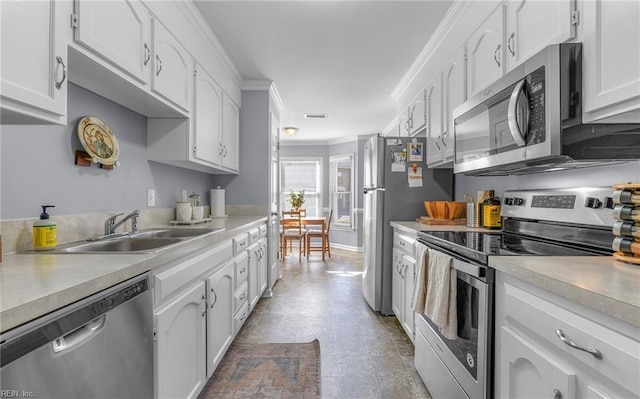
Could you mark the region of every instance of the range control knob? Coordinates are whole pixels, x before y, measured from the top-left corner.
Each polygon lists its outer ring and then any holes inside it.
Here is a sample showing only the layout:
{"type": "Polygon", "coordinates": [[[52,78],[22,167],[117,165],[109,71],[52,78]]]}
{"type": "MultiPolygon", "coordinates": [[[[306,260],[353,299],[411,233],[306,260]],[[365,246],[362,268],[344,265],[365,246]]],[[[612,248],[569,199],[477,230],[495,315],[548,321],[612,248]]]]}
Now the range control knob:
{"type": "Polygon", "coordinates": [[[524,199],[515,197],[517,198],[513,198],[513,205],[520,206],[522,206],[524,203],[524,199]]]}
{"type": "Polygon", "coordinates": [[[587,197],[585,203],[585,207],[590,208],[596,209],[601,207],[602,205],[602,201],[594,197],[587,197]]]}

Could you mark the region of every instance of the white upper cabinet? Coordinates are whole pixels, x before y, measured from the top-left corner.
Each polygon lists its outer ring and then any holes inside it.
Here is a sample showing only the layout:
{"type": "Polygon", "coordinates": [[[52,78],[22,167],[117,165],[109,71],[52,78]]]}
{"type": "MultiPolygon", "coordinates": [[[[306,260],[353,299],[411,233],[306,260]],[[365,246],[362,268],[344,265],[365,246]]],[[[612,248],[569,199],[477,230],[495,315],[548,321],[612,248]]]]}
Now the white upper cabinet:
{"type": "Polygon", "coordinates": [[[491,83],[503,75],[504,67],[503,26],[503,6],[499,6],[490,15],[469,38],[466,45],[467,69],[467,98],[474,96],[491,83]]]}
{"type": "Polygon", "coordinates": [[[436,163],[442,161],[443,153],[442,135],[443,133],[442,98],[442,76],[439,72],[428,84],[426,88],[426,128],[427,140],[426,145],[427,149],[426,153],[427,163],[436,163]]]}
{"type": "Polygon", "coordinates": [[[565,42],[575,37],[575,24],[571,21],[574,14],[574,1],[568,0],[539,1],[521,0],[510,0],[506,3],[506,15],[505,36],[506,50],[505,54],[506,70],[510,70],[530,57],[549,44],[565,42]]]}
{"type": "Polygon", "coordinates": [[[409,106],[408,115],[409,131],[411,135],[417,134],[425,127],[426,121],[426,95],[424,89],[414,98],[409,106]]]}
{"type": "Polygon", "coordinates": [[[190,55],[178,41],[158,20],[153,20],[153,42],[154,44],[152,89],[159,94],[186,110],[190,110],[191,106],[191,86],[193,70],[193,61],[190,55]]]}
{"type": "Polygon", "coordinates": [[[443,115],[444,115],[442,139],[442,153],[443,151],[442,161],[448,163],[453,161],[454,151],[454,138],[453,110],[460,105],[466,100],[466,94],[464,62],[464,49],[460,48],[447,63],[443,71],[443,84],[444,88],[443,101],[443,115]]]}
{"type": "Polygon", "coordinates": [[[195,97],[194,110],[192,116],[193,120],[194,156],[196,159],[215,164],[220,164],[221,150],[220,140],[222,124],[221,109],[222,111],[222,99],[223,95],[222,90],[212,77],[202,68],[198,64],[195,75],[195,97]]]}
{"type": "Polygon", "coordinates": [[[239,167],[239,115],[240,107],[225,93],[223,93],[223,98],[222,119],[223,123],[222,128],[221,143],[221,147],[222,166],[233,171],[238,171],[239,167]]]}
{"type": "Polygon", "coordinates": [[[631,1],[592,0],[583,2],[583,59],[584,117],[587,122],[609,117],[609,122],[637,123],[640,119],[640,43],[640,1],[631,1]]]}
{"type": "Polygon", "coordinates": [[[140,1],[134,0],[93,1],[88,0],[75,0],[75,13],[73,17],[74,35],[75,41],[99,55],[107,61],[144,84],[148,84],[152,52],[151,45],[151,17],[148,11],[140,1]]]}
{"type": "Polygon", "coordinates": [[[48,122],[48,123],[66,124],[67,94],[67,42],[65,38],[65,31],[68,21],[59,11],[62,2],[52,1],[16,1],[4,0],[0,2],[1,25],[0,107],[3,124],[48,122]]]}

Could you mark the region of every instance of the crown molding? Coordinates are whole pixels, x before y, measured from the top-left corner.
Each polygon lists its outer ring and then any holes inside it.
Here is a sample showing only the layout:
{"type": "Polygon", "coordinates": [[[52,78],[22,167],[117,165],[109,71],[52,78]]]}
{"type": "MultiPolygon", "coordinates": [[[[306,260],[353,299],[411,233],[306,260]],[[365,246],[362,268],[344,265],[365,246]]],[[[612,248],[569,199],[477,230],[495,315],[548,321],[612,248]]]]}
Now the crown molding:
{"type": "Polygon", "coordinates": [[[394,101],[398,101],[416,77],[421,69],[425,66],[440,43],[450,32],[455,26],[457,22],[473,1],[467,0],[455,0],[447,12],[417,57],[411,65],[391,94],[394,101]]]}
{"type": "Polygon", "coordinates": [[[222,45],[213,33],[208,25],[191,0],[174,0],[174,2],[183,13],[187,17],[198,33],[210,47],[213,52],[221,62],[223,66],[236,82],[238,86],[241,86],[243,79],[239,71],[231,59],[222,45]]]}
{"type": "Polygon", "coordinates": [[[269,94],[279,111],[281,111],[285,108],[281,98],[275,82],[268,80],[244,80],[242,84],[242,90],[269,91],[269,94]]]}

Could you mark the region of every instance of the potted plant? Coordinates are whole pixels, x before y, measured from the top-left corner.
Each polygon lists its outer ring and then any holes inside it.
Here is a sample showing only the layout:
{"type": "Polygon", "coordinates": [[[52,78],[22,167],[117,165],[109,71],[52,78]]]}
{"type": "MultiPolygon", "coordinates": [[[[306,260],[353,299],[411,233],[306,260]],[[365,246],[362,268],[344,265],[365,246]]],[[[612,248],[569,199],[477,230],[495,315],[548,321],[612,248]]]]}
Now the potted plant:
{"type": "Polygon", "coordinates": [[[305,201],[304,196],[304,190],[301,191],[297,193],[292,190],[291,189],[289,196],[289,201],[293,210],[298,210],[301,208],[305,201]]]}

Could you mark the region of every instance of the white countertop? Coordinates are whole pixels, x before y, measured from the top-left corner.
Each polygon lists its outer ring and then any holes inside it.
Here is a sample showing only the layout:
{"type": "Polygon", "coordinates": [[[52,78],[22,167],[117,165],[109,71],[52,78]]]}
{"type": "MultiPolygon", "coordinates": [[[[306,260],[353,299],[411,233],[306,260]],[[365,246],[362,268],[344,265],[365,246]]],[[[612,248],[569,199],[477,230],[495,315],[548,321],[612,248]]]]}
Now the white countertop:
{"type": "Polygon", "coordinates": [[[203,251],[248,229],[266,222],[267,217],[255,217],[230,217],[192,226],[198,228],[209,228],[222,227],[224,230],[191,239],[166,250],[150,254],[55,254],[49,253],[5,254],[0,268],[0,333],[65,306],[133,277],[170,263],[178,263],[182,259],[203,251]]]}
{"type": "MultiPolygon", "coordinates": [[[[640,266],[625,263],[608,256],[554,257],[532,256],[489,256],[489,266],[563,297],[636,326],[640,326],[640,266]]],[[[420,224],[415,222],[391,222],[392,227],[411,233],[419,231],[484,231],[481,229],[468,229],[464,226],[437,226],[420,224]]]]}

